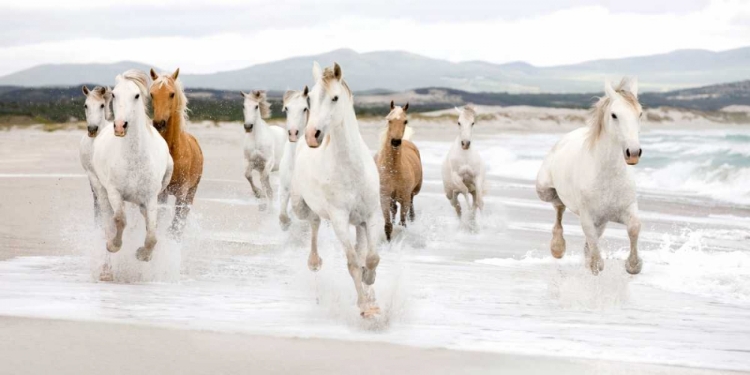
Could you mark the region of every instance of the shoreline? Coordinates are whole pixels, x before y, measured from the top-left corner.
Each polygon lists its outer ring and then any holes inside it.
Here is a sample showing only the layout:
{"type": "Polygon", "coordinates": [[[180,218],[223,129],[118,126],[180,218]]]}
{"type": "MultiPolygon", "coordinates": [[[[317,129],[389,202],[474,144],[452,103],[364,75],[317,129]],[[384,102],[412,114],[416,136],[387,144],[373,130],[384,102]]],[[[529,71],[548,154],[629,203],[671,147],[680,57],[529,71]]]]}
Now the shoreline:
{"type": "Polygon", "coordinates": [[[199,330],[178,329],[149,325],[0,316],[0,334],[13,339],[0,341],[0,372],[19,374],[99,374],[105,372],[110,375],[138,373],[221,374],[249,373],[282,374],[294,373],[321,374],[356,373],[360,374],[405,373],[413,372],[439,374],[465,373],[488,374],[502,372],[508,374],[602,374],[632,373],[645,374],[697,374],[741,373],[732,371],[609,361],[444,349],[440,348],[422,348],[384,343],[308,338],[291,338],[199,330]]]}

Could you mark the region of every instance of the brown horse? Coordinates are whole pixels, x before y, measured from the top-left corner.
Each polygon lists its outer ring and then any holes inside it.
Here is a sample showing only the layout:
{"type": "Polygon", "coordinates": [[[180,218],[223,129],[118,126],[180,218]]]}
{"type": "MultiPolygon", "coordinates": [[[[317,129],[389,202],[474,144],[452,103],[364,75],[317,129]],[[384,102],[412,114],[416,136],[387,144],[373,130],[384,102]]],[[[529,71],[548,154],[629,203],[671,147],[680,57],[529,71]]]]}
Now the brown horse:
{"type": "Polygon", "coordinates": [[[150,74],[153,81],[150,90],[154,110],[153,117],[153,126],[163,137],[167,143],[174,162],[174,169],[170,183],[167,187],[159,196],[159,204],[165,204],[169,195],[174,195],[176,199],[175,206],[175,215],[170,230],[175,237],[180,238],[185,225],[185,221],[195,196],[203,171],[203,156],[202,151],[196,139],[184,130],[187,114],[187,100],[181,83],[178,79],[179,68],[172,74],[159,76],[152,68],[150,74]]]}
{"type": "Polygon", "coordinates": [[[385,222],[385,231],[386,237],[390,242],[392,230],[392,219],[396,219],[397,203],[401,209],[400,222],[402,226],[406,226],[406,215],[409,214],[409,219],[413,222],[415,217],[413,199],[420,191],[423,177],[420,153],[417,148],[410,140],[411,130],[407,125],[406,111],[408,110],[408,102],[403,108],[396,106],[391,100],[391,111],[386,118],[388,125],[382,140],[383,143],[376,159],[380,177],[380,188],[381,206],[385,222]]]}

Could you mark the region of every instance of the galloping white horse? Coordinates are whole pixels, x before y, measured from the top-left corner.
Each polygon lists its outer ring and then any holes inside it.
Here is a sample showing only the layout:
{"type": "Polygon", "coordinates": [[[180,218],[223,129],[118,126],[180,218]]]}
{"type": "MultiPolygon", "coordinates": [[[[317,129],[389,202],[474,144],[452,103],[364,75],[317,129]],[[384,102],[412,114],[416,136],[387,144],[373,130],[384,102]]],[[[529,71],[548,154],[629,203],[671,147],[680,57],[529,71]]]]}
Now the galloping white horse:
{"type": "Polygon", "coordinates": [[[477,209],[483,209],[483,198],[485,187],[485,165],[476,149],[471,147],[472,130],[476,120],[476,111],[472,105],[465,105],[463,109],[455,108],[459,114],[458,123],[460,133],[452,145],[442,167],[442,174],[445,194],[450,201],[460,220],[461,216],[461,205],[458,198],[462,194],[471,212],[470,220],[474,220],[477,209]],[[469,201],[469,195],[473,196],[473,203],[469,201]]]}
{"type": "Polygon", "coordinates": [[[303,135],[309,113],[308,88],[306,85],[303,91],[288,90],[283,97],[283,110],[286,114],[286,126],[288,138],[285,144],[282,158],[280,164],[280,210],[279,219],[282,229],[287,230],[291,222],[288,212],[288,206],[290,198],[291,184],[296,157],[298,138],[303,135]]]}
{"type": "Polygon", "coordinates": [[[544,161],[538,174],[536,185],[538,196],[544,201],[552,203],[556,211],[556,217],[551,244],[552,255],[559,259],[565,254],[565,243],[561,221],[566,207],[580,217],[582,228],[586,238],[585,253],[587,264],[595,275],[603,270],[604,264],[600,254],[598,242],[608,222],[625,223],[630,240],[630,254],[626,263],[626,271],[631,274],[638,274],[642,268],[642,260],[638,257],[637,244],[640,228],[634,178],[628,165],[636,165],[642,153],[639,141],[640,119],[643,111],[637,97],[637,80],[624,78],[615,89],[609,82],[605,83],[605,95],[594,105],[589,126],[568,133],[554,146],[544,161]]]}
{"type": "Polygon", "coordinates": [[[167,144],[152,125],[146,111],[149,96],[148,85],[148,76],[143,72],[136,70],[129,70],[116,77],[116,85],[112,93],[115,117],[114,126],[103,129],[94,142],[93,167],[97,178],[96,188],[105,220],[105,231],[107,239],[107,251],[118,252],[122,244],[122,236],[126,223],[124,202],[131,202],[139,207],[146,221],[146,236],[144,246],[137,250],[136,257],[142,261],[150,261],[156,241],[157,198],[159,194],[167,185],[171,179],[173,164],[167,144]]]}
{"type": "Polygon", "coordinates": [[[79,154],[81,164],[88,176],[94,200],[94,210],[95,220],[98,226],[100,218],[100,210],[97,195],[94,189],[94,184],[96,179],[92,163],[94,141],[100,130],[112,126],[111,118],[112,114],[111,108],[112,92],[110,88],[98,86],[90,91],[87,86],[82,86],[82,91],[86,98],[84,106],[87,125],[87,134],[82,137],[79,146],[79,154]]]}
{"type": "Polygon", "coordinates": [[[321,267],[322,261],[317,252],[317,236],[321,218],[329,220],[346,253],[348,268],[358,295],[357,304],[363,317],[369,317],[379,312],[372,286],[376,277],[376,270],[380,259],[376,249],[383,225],[379,193],[379,175],[371,153],[362,139],[353,106],[353,96],[342,76],[342,70],[338,64],[324,70],[315,62],[313,69],[313,76],[316,83],[310,93],[310,116],[305,132],[306,142],[299,142],[297,159],[292,184],[293,207],[298,218],[310,220],[312,231],[311,251],[308,261],[309,268],[315,272],[321,267]],[[356,227],[356,245],[352,243],[349,232],[350,224],[356,227]]]}
{"type": "Polygon", "coordinates": [[[263,120],[271,115],[271,104],[267,101],[266,92],[261,90],[255,90],[250,93],[240,92],[244,98],[244,126],[246,133],[244,147],[245,158],[247,163],[245,175],[250,184],[256,198],[261,199],[261,191],[254,182],[252,176],[252,171],[257,170],[260,174],[261,183],[265,193],[266,201],[261,201],[260,210],[266,210],[266,202],[272,202],[273,196],[273,190],[270,183],[270,173],[279,169],[280,162],[284,148],[284,143],[286,138],[285,131],[280,127],[269,125],[263,120]]]}

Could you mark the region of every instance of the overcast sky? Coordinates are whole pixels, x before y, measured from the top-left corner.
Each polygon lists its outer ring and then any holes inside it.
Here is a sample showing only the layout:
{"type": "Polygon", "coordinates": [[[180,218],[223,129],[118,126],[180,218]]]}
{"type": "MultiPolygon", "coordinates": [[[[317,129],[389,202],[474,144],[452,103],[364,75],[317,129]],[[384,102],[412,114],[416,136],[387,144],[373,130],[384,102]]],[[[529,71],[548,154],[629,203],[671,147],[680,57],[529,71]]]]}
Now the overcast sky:
{"type": "Polygon", "coordinates": [[[513,0],[420,0],[400,1],[384,0],[362,1],[328,0],[216,0],[208,1],[164,0],[22,0],[0,2],[0,75],[45,63],[137,61],[169,69],[179,66],[185,73],[204,73],[233,69],[294,56],[317,54],[339,48],[351,48],[357,51],[402,50],[453,61],[480,60],[499,63],[521,60],[540,66],[566,64],[595,59],[654,54],[689,48],[719,51],[750,45],[750,0],[513,0]]]}

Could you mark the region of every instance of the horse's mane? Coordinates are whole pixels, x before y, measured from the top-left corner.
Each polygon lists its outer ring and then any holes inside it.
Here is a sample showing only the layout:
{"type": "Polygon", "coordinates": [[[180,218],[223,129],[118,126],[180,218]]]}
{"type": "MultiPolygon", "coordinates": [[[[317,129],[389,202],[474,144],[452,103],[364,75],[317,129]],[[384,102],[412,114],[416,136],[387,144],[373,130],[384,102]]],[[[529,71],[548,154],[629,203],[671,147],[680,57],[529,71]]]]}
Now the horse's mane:
{"type": "MultiPolygon", "coordinates": [[[[334,69],[330,67],[326,67],[323,72],[322,77],[322,81],[327,91],[331,83],[337,80],[335,76],[334,69]]],[[[340,79],[340,83],[351,100],[353,96],[352,92],[348,86],[348,85],[344,79],[340,79]]]]}
{"type": "MultiPolygon", "coordinates": [[[[594,144],[599,138],[604,128],[604,123],[606,120],[607,110],[612,103],[612,98],[605,96],[598,98],[598,100],[592,107],[590,111],[589,123],[590,129],[588,141],[590,146],[593,146],[594,144]]],[[[637,111],[641,111],[641,106],[638,101],[637,97],[630,91],[627,88],[631,86],[631,79],[628,77],[624,77],[614,89],[620,97],[637,111]]]]}
{"type": "Polygon", "coordinates": [[[284,93],[282,102],[285,107],[290,101],[291,101],[297,98],[303,97],[303,92],[299,90],[288,90],[284,93]]]}
{"type": "Polygon", "coordinates": [[[249,95],[254,101],[258,102],[259,107],[261,116],[261,118],[265,119],[271,116],[271,103],[267,99],[267,95],[266,91],[262,90],[253,90],[249,95]]]}
{"type": "Polygon", "coordinates": [[[105,118],[112,121],[113,115],[111,107],[112,93],[110,87],[96,86],[90,91],[90,95],[97,99],[104,101],[105,105],[105,118]]]}
{"type": "Polygon", "coordinates": [[[476,119],[477,114],[475,106],[473,104],[469,103],[464,106],[461,111],[468,117],[469,117],[473,120],[476,119]]]}
{"type": "Polygon", "coordinates": [[[131,69],[115,77],[117,83],[123,80],[127,80],[133,82],[138,88],[140,92],[140,98],[146,108],[148,107],[149,100],[150,96],[148,90],[150,78],[145,72],[135,69],[131,69]]]}
{"type": "Polygon", "coordinates": [[[182,114],[183,119],[187,120],[188,116],[188,100],[185,94],[183,86],[179,79],[172,79],[170,74],[166,74],[164,75],[160,75],[158,79],[153,82],[153,85],[159,85],[159,88],[161,88],[166,84],[171,82],[174,88],[175,92],[175,99],[177,107],[177,111],[182,114]]]}

